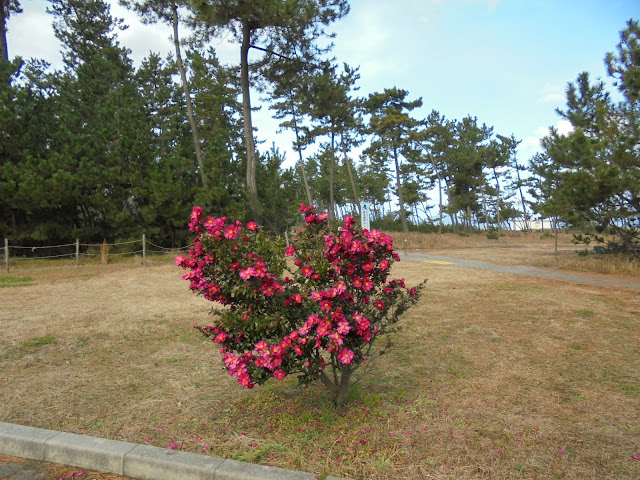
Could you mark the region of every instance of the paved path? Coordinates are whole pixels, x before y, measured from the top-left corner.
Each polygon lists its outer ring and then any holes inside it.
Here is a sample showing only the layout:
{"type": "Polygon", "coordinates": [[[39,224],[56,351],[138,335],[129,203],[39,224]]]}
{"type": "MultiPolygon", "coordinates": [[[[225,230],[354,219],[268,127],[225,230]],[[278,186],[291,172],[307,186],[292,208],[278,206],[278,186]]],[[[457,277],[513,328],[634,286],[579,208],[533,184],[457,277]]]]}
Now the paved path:
{"type": "Polygon", "coordinates": [[[640,282],[621,278],[606,277],[579,273],[569,273],[522,265],[501,265],[482,261],[462,259],[452,257],[410,252],[407,254],[401,254],[401,260],[420,262],[425,262],[462,268],[468,268],[485,270],[494,272],[537,277],[549,278],[568,282],[599,286],[622,288],[627,288],[640,290],[640,282]]]}
{"type": "MultiPolygon", "coordinates": [[[[48,462],[52,464],[73,466],[77,469],[113,473],[117,477],[143,478],[149,480],[313,480],[318,478],[312,473],[284,469],[197,454],[126,442],[36,428],[0,422],[0,455],[20,457],[29,461],[22,463],[14,461],[1,462],[0,479],[23,480],[43,480],[42,465],[31,461],[48,462]]],[[[96,476],[86,475],[69,477],[68,473],[62,478],[99,479],[103,474],[96,476]]],[[[327,475],[326,480],[342,480],[327,475]]]]}
{"type": "Polygon", "coordinates": [[[47,468],[42,463],[34,460],[30,460],[22,461],[16,458],[4,457],[0,456],[0,479],[23,480],[42,480],[45,474],[44,468],[47,468]]]}

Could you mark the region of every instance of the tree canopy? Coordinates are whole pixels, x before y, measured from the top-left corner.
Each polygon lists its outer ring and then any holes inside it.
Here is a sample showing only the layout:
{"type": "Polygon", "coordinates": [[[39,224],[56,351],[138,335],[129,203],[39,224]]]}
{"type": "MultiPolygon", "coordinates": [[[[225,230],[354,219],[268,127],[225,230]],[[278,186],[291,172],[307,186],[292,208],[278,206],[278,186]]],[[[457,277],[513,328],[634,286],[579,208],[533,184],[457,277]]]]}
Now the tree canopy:
{"type": "MultiPolygon", "coordinates": [[[[260,221],[265,228],[282,235],[295,221],[295,205],[303,201],[325,207],[333,218],[358,213],[362,201],[370,203],[374,227],[392,229],[430,231],[488,229],[530,228],[532,214],[555,218],[558,223],[615,235],[627,251],[638,250],[640,164],[640,28],[637,20],[628,21],[616,46],[603,60],[618,93],[608,92],[606,83],[584,72],[566,86],[566,105],[557,113],[573,127],[567,135],[552,129],[542,142],[540,153],[531,159],[519,158],[520,140],[508,132],[499,132],[471,114],[457,120],[434,110],[424,117],[422,99],[397,85],[359,96],[360,69],[332,58],[330,25],[348,13],[347,0],[212,1],[198,0],[119,0],[147,22],[163,24],[174,43],[174,52],[165,58],[151,53],[135,67],[129,50],[119,43],[118,34],[127,27],[121,19],[114,18],[105,0],[49,0],[48,10],[62,47],[63,66],[55,70],[43,59],[10,58],[5,34],[0,87],[0,233],[14,242],[33,244],[81,239],[89,241],[128,239],[146,231],[167,246],[180,246],[188,240],[181,227],[193,204],[202,204],[217,215],[260,221]],[[262,144],[253,125],[251,95],[258,91],[284,129],[293,131],[293,143],[262,144]],[[240,57],[237,64],[223,65],[208,41],[222,36],[237,44],[240,57]],[[178,35],[182,26],[189,27],[186,41],[178,35]],[[296,158],[286,157],[289,146],[296,158]]],[[[20,1],[10,0],[0,3],[4,31],[7,18],[20,13],[20,1]]]]}

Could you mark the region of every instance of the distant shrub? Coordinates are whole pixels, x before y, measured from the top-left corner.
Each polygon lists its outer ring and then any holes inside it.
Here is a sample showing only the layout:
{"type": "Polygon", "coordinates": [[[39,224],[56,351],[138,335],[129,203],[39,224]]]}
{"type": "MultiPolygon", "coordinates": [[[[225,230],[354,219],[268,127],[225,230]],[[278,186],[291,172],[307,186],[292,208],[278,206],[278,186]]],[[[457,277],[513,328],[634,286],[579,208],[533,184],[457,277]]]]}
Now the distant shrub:
{"type": "Polygon", "coordinates": [[[497,229],[493,227],[492,227],[488,229],[486,235],[488,239],[494,240],[498,240],[499,238],[499,234],[497,229]]]}

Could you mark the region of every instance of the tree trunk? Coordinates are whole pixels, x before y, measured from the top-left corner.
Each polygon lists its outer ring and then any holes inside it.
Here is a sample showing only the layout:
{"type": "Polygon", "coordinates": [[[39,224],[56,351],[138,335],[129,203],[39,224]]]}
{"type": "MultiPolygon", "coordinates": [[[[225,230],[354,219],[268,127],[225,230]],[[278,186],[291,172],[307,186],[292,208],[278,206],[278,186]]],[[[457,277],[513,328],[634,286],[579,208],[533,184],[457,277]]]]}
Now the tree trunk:
{"type": "Polygon", "coordinates": [[[178,25],[179,21],[177,11],[177,6],[175,2],[172,2],[172,22],[174,37],[174,43],[176,54],[176,60],[180,74],[187,107],[188,117],[190,123],[195,150],[196,158],[200,172],[201,181],[204,188],[208,190],[208,183],[201,152],[200,140],[194,113],[189,86],[181,56],[181,51],[178,30],[178,25]]]}
{"type": "Polygon", "coordinates": [[[554,253],[556,261],[557,261],[558,255],[558,216],[554,217],[554,224],[555,240],[554,253]]]}
{"type": "Polygon", "coordinates": [[[296,138],[296,145],[299,156],[300,168],[302,176],[304,186],[308,202],[309,205],[313,205],[313,201],[308,182],[306,174],[305,166],[302,153],[302,149],[300,145],[299,129],[297,123],[297,117],[295,108],[295,104],[293,98],[293,93],[290,89],[291,101],[292,113],[294,125],[294,130],[296,138]]]}
{"type": "Polygon", "coordinates": [[[422,207],[422,211],[424,212],[428,223],[433,224],[433,220],[429,213],[430,209],[430,208],[427,201],[423,201],[421,205],[422,207]]]}
{"type": "MultiPolygon", "coordinates": [[[[449,213],[450,216],[453,229],[453,232],[457,234],[458,232],[458,227],[457,216],[453,213],[449,213]]],[[[445,177],[445,183],[446,191],[448,199],[448,205],[451,206],[452,204],[452,194],[447,180],[445,177]]]]}
{"type": "Polygon", "coordinates": [[[261,223],[261,213],[258,200],[258,196],[256,176],[256,167],[257,163],[256,156],[251,115],[251,109],[249,81],[248,53],[250,46],[250,36],[251,32],[247,20],[243,20],[243,40],[241,48],[241,86],[243,101],[243,112],[244,130],[247,161],[246,184],[248,192],[250,209],[255,221],[261,223]]]}
{"type": "Polygon", "coordinates": [[[335,369],[333,373],[334,378],[333,382],[324,371],[322,372],[320,378],[322,382],[331,393],[334,399],[335,404],[339,407],[343,407],[346,403],[351,389],[351,379],[353,372],[352,370],[343,370],[339,380],[335,369]]]}
{"type": "Polygon", "coordinates": [[[9,0],[0,0],[0,54],[5,61],[9,61],[8,49],[7,40],[7,32],[6,25],[9,15],[9,0]]]}
{"type": "Polygon", "coordinates": [[[345,405],[349,395],[351,387],[351,382],[352,370],[347,370],[342,372],[340,382],[340,386],[338,392],[336,396],[335,402],[338,407],[342,407],[345,405]]]}
{"type": "Polygon", "coordinates": [[[494,176],[496,181],[497,193],[497,203],[496,207],[497,215],[497,230],[498,240],[500,237],[501,224],[500,207],[500,186],[498,177],[497,172],[495,168],[493,168],[494,176]]]}
{"type": "Polygon", "coordinates": [[[349,178],[352,190],[354,196],[354,200],[357,207],[358,215],[361,215],[361,211],[359,198],[357,192],[356,186],[354,180],[350,161],[347,155],[345,140],[341,138],[342,144],[342,150],[344,158],[344,162],[347,168],[349,178]]]}
{"type": "Polygon", "coordinates": [[[435,162],[432,156],[428,154],[428,157],[436,174],[438,180],[439,192],[439,234],[442,234],[443,215],[442,188],[442,178],[435,162]]]}
{"type": "Polygon", "coordinates": [[[515,161],[516,170],[518,182],[518,187],[521,199],[522,206],[523,210],[524,222],[524,226],[526,231],[530,231],[528,216],[526,208],[526,205],[522,190],[522,184],[520,174],[520,170],[517,161],[515,161]]]}
{"type": "Polygon", "coordinates": [[[330,170],[330,183],[329,187],[330,191],[330,206],[329,210],[330,214],[330,220],[335,220],[335,213],[334,190],[334,178],[335,156],[335,141],[334,143],[335,135],[333,131],[331,133],[331,147],[330,170]]]}
{"type": "Polygon", "coordinates": [[[488,212],[486,202],[486,198],[484,192],[484,185],[481,191],[481,192],[483,207],[485,219],[485,230],[487,230],[488,232],[489,227],[488,212]]]}
{"type": "Polygon", "coordinates": [[[404,234],[408,233],[408,228],[404,206],[404,202],[401,184],[399,164],[398,154],[396,149],[394,147],[394,158],[396,174],[396,179],[397,193],[399,201],[400,211],[400,215],[403,231],[404,234]]]}
{"type": "Polygon", "coordinates": [[[443,204],[442,200],[443,196],[442,191],[442,181],[438,173],[439,198],[439,234],[442,234],[443,214],[443,204]]]}

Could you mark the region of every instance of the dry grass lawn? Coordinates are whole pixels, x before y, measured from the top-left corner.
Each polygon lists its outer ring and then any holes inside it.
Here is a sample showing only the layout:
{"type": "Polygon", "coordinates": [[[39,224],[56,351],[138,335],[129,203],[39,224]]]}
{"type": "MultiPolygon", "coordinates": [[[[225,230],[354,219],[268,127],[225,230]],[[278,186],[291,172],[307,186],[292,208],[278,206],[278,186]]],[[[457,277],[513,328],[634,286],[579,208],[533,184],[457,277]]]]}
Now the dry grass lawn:
{"type": "MultiPolygon", "coordinates": [[[[565,478],[570,479],[640,479],[640,292],[588,286],[424,263],[401,262],[394,266],[394,276],[405,276],[409,285],[430,279],[421,302],[404,316],[402,331],[394,335],[395,349],[377,361],[376,372],[357,385],[346,409],[334,410],[320,384],[299,390],[293,378],[246,391],[223,371],[217,349],[190,326],[206,320],[209,303],[190,293],[176,266],[157,263],[146,268],[120,265],[16,271],[11,275],[34,278],[15,287],[0,289],[0,421],[61,430],[166,447],[170,445],[195,452],[350,478],[385,479],[565,478]]],[[[519,262],[518,248],[478,248],[472,251],[442,246],[428,252],[500,262],[519,262]]],[[[547,255],[554,243],[546,239],[539,255],[547,255]]]]}
{"type": "Polygon", "coordinates": [[[554,249],[555,239],[538,232],[505,232],[498,240],[488,239],[484,233],[474,234],[468,237],[452,234],[430,234],[410,233],[406,235],[398,233],[391,233],[396,240],[395,245],[399,251],[404,250],[404,241],[406,237],[408,250],[475,260],[485,261],[507,265],[526,265],[556,269],[627,276],[640,278],[640,261],[636,258],[607,255],[578,255],[578,252],[584,252],[587,248],[584,244],[576,245],[572,242],[573,234],[559,234],[557,258],[554,249]]]}

